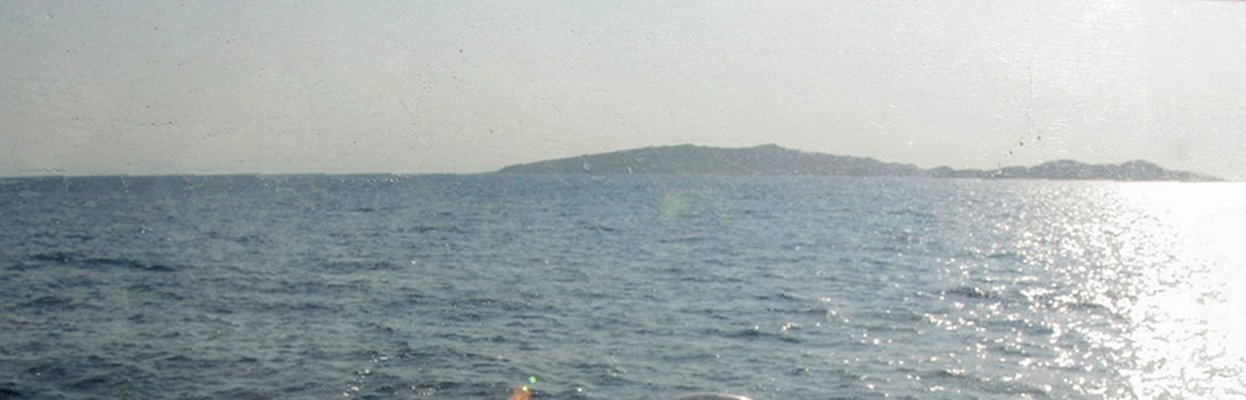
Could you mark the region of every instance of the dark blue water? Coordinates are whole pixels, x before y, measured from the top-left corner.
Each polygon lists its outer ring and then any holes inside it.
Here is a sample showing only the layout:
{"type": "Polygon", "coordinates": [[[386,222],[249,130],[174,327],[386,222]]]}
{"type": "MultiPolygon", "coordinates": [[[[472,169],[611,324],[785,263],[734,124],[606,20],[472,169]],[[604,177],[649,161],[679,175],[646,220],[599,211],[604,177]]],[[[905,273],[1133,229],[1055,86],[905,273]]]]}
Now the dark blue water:
{"type": "Polygon", "coordinates": [[[729,391],[763,399],[894,398],[1220,398],[1246,396],[1243,259],[1232,237],[1242,237],[1246,192],[1240,184],[1149,184],[898,179],[612,177],[483,175],[479,176],[312,176],[4,179],[0,183],[0,398],[386,398],[504,399],[510,387],[536,376],[535,399],[662,399],[692,391],[729,391]]]}

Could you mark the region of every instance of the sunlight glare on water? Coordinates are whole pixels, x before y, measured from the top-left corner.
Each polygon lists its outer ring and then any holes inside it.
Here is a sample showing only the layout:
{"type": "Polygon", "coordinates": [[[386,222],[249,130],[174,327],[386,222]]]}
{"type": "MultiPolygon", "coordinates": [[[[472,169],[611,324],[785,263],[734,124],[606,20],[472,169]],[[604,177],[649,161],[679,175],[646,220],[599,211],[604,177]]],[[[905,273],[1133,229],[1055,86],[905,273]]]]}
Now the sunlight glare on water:
{"type": "Polygon", "coordinates": [[[1144,398],[1226,398],[1246,395],[1246,382],[1242,376],[1246,353],[1241,339],[1246,336],[1246,274],[1242,273],[1246,254],[1240,242],[1246,221],[1246,185],[1139,184],[1115,186],[1123,214],[1137,213],[1142,218],[1129,225],[1130,233],[1145,243],[1159,247],[1128,249],[1141,272],[1130,294],[1135,297],[1127,315],[1130,326],[1128,340],[1134,358],[1131,370],[1125,371],[1133,396],[1144,398]]]}
{"type": "Polygon", "coordinates": [[[1246,185],[1096,182],[635,177],[357,177],[82,178],[22,180],[0,191],[0,207],[16,211],[0,221],[0,398],[504,398],[516,383],[531,388],[531,399],[669,399],[685,393],[723,391],[760,399],[870,398],[1191,399],[1244,398],[1246,290],[1241,228],[1246,225],[1246,185]]]}

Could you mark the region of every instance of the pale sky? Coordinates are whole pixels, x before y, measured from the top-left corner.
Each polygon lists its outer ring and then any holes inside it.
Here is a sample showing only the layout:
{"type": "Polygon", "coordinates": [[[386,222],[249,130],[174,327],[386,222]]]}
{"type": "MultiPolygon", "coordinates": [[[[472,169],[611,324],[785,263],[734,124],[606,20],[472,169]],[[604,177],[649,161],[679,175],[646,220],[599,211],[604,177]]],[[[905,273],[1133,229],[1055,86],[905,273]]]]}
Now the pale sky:
{"type": "Polygon", "coordinates": [[[928,167],[989,168],[1067,158],[1096,163],[1146,159],[1168,167],[1246,180],[1246,2],[1174,0],[1103,1],[1071,0],[672,1],[634,2],[595,0],[543,1],[133,1],[101,2],[18,0],[0,8],[0,176],[37,175],[276,173],[326,172],[463,173],[492,171],[508,164],[649,146],[687,143],[731,147],[772,143],[801,150],[867,157],[928,167]]]}

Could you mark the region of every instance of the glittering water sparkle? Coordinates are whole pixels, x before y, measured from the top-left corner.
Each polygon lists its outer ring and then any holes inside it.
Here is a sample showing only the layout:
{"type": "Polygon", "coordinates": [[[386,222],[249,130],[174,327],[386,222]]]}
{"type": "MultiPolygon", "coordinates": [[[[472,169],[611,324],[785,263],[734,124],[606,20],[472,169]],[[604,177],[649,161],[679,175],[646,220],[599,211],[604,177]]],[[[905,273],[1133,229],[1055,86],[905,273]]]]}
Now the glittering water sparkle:
{"type": "Polygon", "coordinates": [[[330,176],[5,179],[0,189],[0,398],[505,398],[516,383],[526,382],[534,399],[666,399],[689,392],[733,392],[757,399],[852,398],[1229,398],[1245,396],[1246,279],[1241,227],[1246,226],[1246,186],[1231,183],[1199,184],[891,179],[611,177],[483,175],[479,176],[330,176]]]}

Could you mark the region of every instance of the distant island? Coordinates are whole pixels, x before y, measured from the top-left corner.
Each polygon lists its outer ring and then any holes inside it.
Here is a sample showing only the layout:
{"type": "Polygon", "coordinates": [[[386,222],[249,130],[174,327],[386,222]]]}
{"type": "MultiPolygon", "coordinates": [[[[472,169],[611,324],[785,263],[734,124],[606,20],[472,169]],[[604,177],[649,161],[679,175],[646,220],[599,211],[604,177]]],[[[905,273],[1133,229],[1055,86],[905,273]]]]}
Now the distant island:
{"type": "Polygon", "coordinates": [[[746,148],[720,148],[686,145],[651,147],[514,165],[503,168],[497,173],[532,174],[640,174],[663,175],[794,175],[872,177],[922,177],[945,178],[1082,180],[1151,181],[1179,181],[1186,182],[1221,181],[1216,177],[1191,172],[1167,170],[1151,162],[1139,160],[1115,164],[1088,164],[1070,160],[1051,161],[1030,167],[1014,166],[988,170],[941,167],[924,169],[911,164],[890,163],[868,158],[799,151],[768,144],[746,148]]]}

